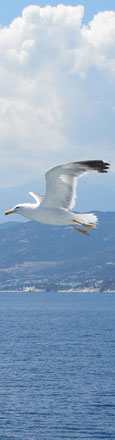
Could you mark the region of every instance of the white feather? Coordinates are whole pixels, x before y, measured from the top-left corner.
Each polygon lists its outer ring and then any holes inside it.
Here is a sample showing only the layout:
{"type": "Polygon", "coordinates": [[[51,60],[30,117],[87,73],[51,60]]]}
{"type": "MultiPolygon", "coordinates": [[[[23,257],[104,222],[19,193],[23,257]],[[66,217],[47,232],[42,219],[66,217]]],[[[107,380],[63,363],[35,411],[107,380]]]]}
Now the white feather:
{"type": "Polygon", "coordinates": [[[36,200],[38,207],[42,201],[44,198],[45,197],[37,193],[33,192],[29,192],[29,194],[36,200]]]}
{"type": "Polygon", "coordinates": [[[41,204],[45,206],[43,207],[52,207],[59,208],[72,209],[75,205],[76,196],[77,180],[80,176],[90,170],[88,166],[81,163],[75,162],[77,163],[67,163],[60,165],[57,166],[48,170],[45,175],[46,179],[46,193],[44,198],[41,204]]]}

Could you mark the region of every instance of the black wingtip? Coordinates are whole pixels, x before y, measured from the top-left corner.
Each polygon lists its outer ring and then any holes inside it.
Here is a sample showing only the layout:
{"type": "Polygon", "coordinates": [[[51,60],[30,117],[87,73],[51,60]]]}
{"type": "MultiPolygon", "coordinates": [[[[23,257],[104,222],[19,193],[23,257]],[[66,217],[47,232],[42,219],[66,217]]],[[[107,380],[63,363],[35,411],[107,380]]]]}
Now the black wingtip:
{"type": "Polygon", "coordinates": [[[103,162],[102,160],[94,160],[90,161],[86,161],[81,163],[89,167],[90,169],[95,170],[101,173],[107,173],[110,166],[111,165],[107,162],[103,162]]]}

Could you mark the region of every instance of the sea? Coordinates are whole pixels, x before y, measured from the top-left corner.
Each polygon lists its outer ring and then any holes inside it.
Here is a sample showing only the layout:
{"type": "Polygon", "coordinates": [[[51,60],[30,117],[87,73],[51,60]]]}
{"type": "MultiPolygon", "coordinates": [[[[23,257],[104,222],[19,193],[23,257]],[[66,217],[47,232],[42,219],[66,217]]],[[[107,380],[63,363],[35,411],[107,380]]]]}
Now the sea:
{"type": "Polygon", "coordinates": [[[67,440],[82,439],[103,440],[115,439],[115,293],[58,293],[50,292],[46,293],[30,292],[0,292],[0,440],[22,440],[67,440]]]}

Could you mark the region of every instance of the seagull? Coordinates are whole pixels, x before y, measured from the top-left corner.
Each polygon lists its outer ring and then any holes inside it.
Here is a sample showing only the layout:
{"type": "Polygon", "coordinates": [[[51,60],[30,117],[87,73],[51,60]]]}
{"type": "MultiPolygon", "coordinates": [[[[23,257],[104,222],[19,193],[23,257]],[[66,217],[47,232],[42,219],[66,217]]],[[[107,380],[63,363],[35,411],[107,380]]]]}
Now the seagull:
{"type": "Polygon", "coordinates": [[[79,177],[88,172],[95,171],[102,173],[106,173],[109,168],[109,163],[104,162],[101,160],[92,160],[87,161],[83,161],[70,163],[65,163],[51,168],[45,173],[46,183],[46,191],[45,196],[39,194],[34,192],[28,193],[35,199],[36,203],[25,203],[17,205],[8,211],[5,212],[5,216],[13,213],[22,215],[28,219],[34,220],[44,224],[57,225],[66,225],[71,226],[78,231],[84,234],[89,235],[86,229],[81,228],[81,226],[88,228],[95,228],[97,223],[97,216],[92,213],[86,213],[80,214],[72,211],[72,209],[75,205],[76,195],[77,181],[79,177]]]}

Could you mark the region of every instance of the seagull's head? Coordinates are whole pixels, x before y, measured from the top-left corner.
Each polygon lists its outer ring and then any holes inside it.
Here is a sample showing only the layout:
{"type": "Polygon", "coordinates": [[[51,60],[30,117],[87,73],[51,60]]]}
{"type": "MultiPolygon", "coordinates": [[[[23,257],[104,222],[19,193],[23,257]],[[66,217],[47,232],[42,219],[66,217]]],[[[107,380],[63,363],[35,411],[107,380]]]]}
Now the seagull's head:
{"type": "Polygon", "coordinates": [[[24,215],[25,207],[25,205],[24,204],[20,204],[13,207],[13,208],[5,212],[4,214],[7,215],[15,213],[15,214],[24,215]]]}
{"type": "Polygon", "coordinates": [[[37,204],[24,203],[23,204],[19,204],[15,206],[11,209],[5,212],[4,214],[6,215],[13,214],[13,213],[21,215],[29,219],[32,219],[33,217],[33,212],[35,211],[36,205],[37,204]]]}

